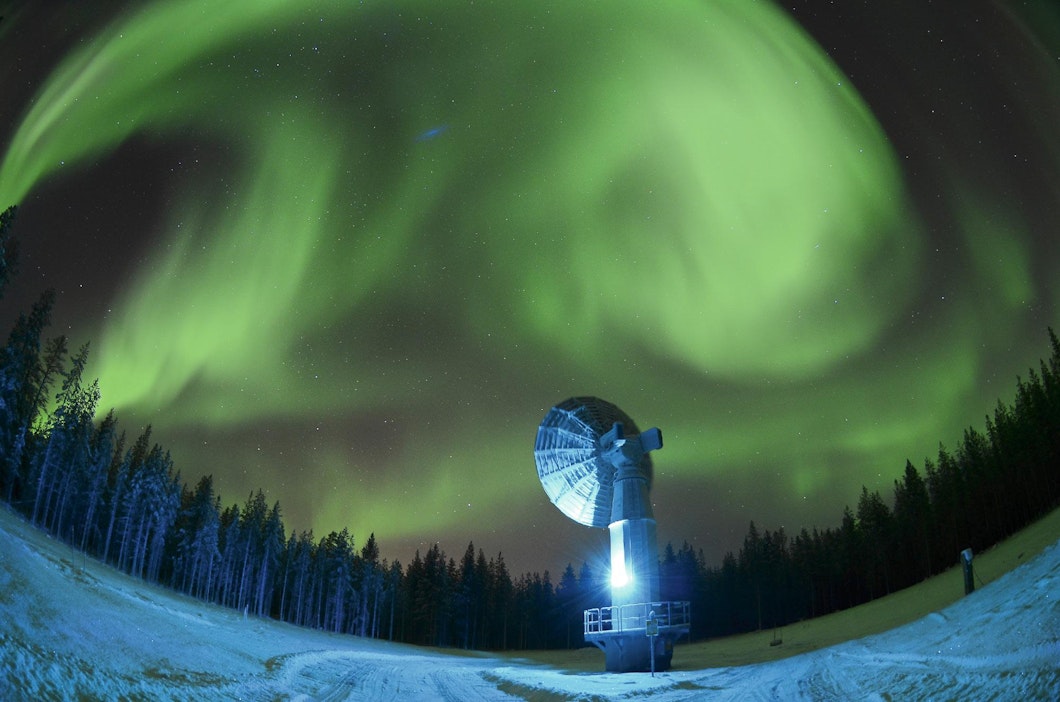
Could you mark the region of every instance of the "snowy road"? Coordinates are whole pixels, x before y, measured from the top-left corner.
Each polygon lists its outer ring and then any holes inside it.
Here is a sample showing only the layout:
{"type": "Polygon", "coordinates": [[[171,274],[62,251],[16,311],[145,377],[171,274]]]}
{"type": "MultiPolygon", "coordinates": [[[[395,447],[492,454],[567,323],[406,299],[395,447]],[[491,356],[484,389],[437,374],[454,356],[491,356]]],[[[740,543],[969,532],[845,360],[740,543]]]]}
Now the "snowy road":
{"type": "Polygon", "coordinates": [[[336,702],[344,700],[357,700],[387,702],[404,699],[456,702],[479,700],[516,700],[521,698],[505,695],[483,676],[490,670],[488,661],[445,656],[383,654],[354,651],[322,651],[290,655],[280,661],[280,671],[275,680],[263,681],[261,688],[240,691],[266,699],[276,696],[336,702]]]}

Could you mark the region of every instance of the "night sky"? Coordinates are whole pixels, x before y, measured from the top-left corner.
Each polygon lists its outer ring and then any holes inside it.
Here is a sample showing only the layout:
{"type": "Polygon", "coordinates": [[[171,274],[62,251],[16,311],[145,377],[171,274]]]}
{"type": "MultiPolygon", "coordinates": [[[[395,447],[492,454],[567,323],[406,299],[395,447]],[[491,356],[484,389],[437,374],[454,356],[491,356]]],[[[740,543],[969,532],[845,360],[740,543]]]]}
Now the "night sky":
{"type": "Polygon", "coordinates": [[[746,0],[550,2],[204,0],[85,3],[0,3],[0,208],[20,204],[21,271],[0,304],[2,331],[49,286],[59,293],[50,333],[93,344],[88,375],[101,381],[103,414],[112,407],[131,440],[149,423],[188,484],[209,473],[227,505],[260,488],[281,504],[288,528],[324,533],[349,526],[358,548],[373,531],[386,557],[407,563],[434,542],[458,558],[470,540],[518,573],[592,561],[606,555],[607,533],[573,523],[550,504],[537,480],[532,450],[537,426],[551,406],[573,395],[597,395],[620,406],[642,427],[661,427],[666,446],[656,454],[653,497],[661,542],[687,540],[713,563],[739,546],[751,520],[763,529],[835,526],[865,485],[889,500],[908,457],[918,466],[1013,396],[1016,379],[1048,353],[1047,326],[1060,327],[1060,206],[1060,12],[1052,2],[798,2],[796,7],[746,0]]]}

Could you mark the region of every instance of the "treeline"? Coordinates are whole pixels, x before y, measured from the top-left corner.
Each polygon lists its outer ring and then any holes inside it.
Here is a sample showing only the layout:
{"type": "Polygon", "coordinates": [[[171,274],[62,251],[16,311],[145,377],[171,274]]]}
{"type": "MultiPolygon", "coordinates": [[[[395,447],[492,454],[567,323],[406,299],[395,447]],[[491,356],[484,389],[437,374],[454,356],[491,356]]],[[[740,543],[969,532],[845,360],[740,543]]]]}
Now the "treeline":
{"type": "MultiPolygon", "coordinates": [[[[20,315],[0,353],[0,497],[43,530],[125,572],[212,603],[313,628],[427,645],[473,648],[547,648],[580,642],[582,598],[576,599],[577,580],[570,576],[555,589],[548,572],[512,578],[501,554],[488,558],[470,544],[459,564],[434,544],[422,557],[418,551],[408,567],[382,559],[373,533],[359,548],[346,530],[316,538],[312,532],[289,533],[283,523],[279,503],[268,504],[262,492],[251,493],[244,504],[224,506],[208,475],[191,487],[183,482],[168,452],[151,440],[151,427],[132,440],[120,429],[113,412],[97,424],[94,420],[100,398],[98,383],[83,379],[89,352],[87,344],[71,354],[64,335],[41,342],[56,298],[50,290],[27,313],[20,315]]],[[[14,209],[0,214],[0,297],[17,261],[16,248],[8,233],[14,209]]]]}
{"type": "Polygon", "coordinates": [[[711,637],[775,627],[855,606],[911,585],[957,564],[962,549],[986,550],[1060,505],[1060,344],[1050,328],[1051,357],[1024,379],[1018,379],[1014,403],[1008,406],[999,401],[992,417],[987,415],[985,433],[969,427],[954,452],[940,445],[936,459],[926,459],[922,471],[908,461],[888,500],[877,491],[862,490],[855,509],[845,507],[837,528],[801,530],[793,536],[782,529],[760,531],[753,521],[738,553],[727,552],[720,566],[710,566],[686,544],[678,551],[666,547],[662,564],[664,599],[687,599],[693,603],[693,638],[711,637]]]}
{"type": "MultiPolygon", "coordinates": [[[[582,646],[582,610],[610,603],[606,574],[569,565],[555,585],[548,572],[511,577],[501,553],[489,558],[471,543],[457,562],[436,544],[406,566],[382,559],[373,533],[360,547],[346,530],[317,539],[312,532],[287,532],[278,502],[269,505],[259,490],[242,503],[224,506],[208,475],[191,487],[183,482],[168,452],[152,441],[150,428],[130,441],[112,413],[95,424],[100,389],[83,378],[89,351],[87,344],[71,354],[65,336],[41,342],[55,298],[47,292],[28,314],[20,315],[0,353],[0,496],[40,528],[123,571],[210,602],[308,627],[424,645],[485,649],[556,648],[582,646]]],[[[839,527],[788,534],[782,529],[760,532],[753,522],[741,548],[714,567],[688,545],[665,547],[660,566],[663,599],[692,601],[693,639],[773,627],[849,607],[913,584],[954,564],[961,549],[983,550],[1044,514],[1060,502],[1060,344],[1050,329],[1051,358],[1018,383],[1014,405],[998,405],[983,434],[969,428],[956,452],[944,449],[920,471],[908,462],[890,501],[864,488],[855,510],[845,509],[839,527]]],[[[7,233],[11,211],[0,216],[0,295],[16,260],[7,233]]]]}
{"type": "Polygon", "coordinates": [[[569,568],[557,589],[547,572],[511,577],[502,554],[488,559],[470,543],[459,564],[435,544],[422,556],[418,551],[407,568],[381,558],[374,534],[358,549],[346,529],[316,539],[311,531],[287,534],[278,502],[268,505],[261,490],[250,495],[244,504],[224,507],[209,475],[201,478],[193,489],[182,482],[169,454],[151,440],[150,426],[129,445],[112,412],[96,426],[93,421],[100,395],[97,385],[81,382],[89,350],[84,346],[70,359],[64,336],[39,344],[54,297],[48,292],[28,315],[20,317],[0,355],[0,494],[36,526],[127,573],[210,602],[312,628],[426,645],[492,649],[556,647],[581,644],[581,609],[602,603],[607,592],[600,587],[594,599],[581,592],[583,584],[593,582],[586,569],[580,582],[569,568]],[[47,400],[58,385],[50,411],[47,400]]]}
{"type": "Polygon", "coordinates": [[[151,441],[151,427],[130,442],[112,413],[96,425],[94,420],[100,395],[98,385],[82,380],[89,353],[86,345],[70,355],[63,335],[40,343],[55,296],[47,292],[28,314],[20,316],[0,354],[0,495],[36,526],[127,573],[213,603],[307,627],[427,645],[475,648],[544,648],[574,643],[574,623],[580,644],[581,599],[573,609],[575,581],[554,589],[548,573],[511,577],[501,554],[489,559],[470,544],[459,564],[436,546],[416,555],[408,567],[382,559],[373,533],[359,548],[346,530],[316,539],[312,532],[287,533],[278,503],[268,504],[261,490],[250,495],[244,504],[224,506],[208,475],[191,488],[182,481],[168,452],[151,441]]]}

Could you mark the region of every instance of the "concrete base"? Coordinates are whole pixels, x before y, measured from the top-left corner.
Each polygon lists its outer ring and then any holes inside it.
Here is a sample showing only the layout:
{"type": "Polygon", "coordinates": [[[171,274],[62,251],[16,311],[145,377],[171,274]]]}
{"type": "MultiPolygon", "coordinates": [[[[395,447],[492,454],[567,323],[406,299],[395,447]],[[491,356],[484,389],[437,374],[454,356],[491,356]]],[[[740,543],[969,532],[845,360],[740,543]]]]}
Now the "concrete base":
{"type": "Polygon", "coordinates": [[[599,633],[587,638],[605,653],[605,666],[607,672],[648,672],[652,671],[651,654],[651,647],[653,643],[655,650],[654,661],[654,670],[658,672],[669,670],[672,660],[675,637],[663,634],[655,637],[649,637],[642,633],[599,633]]]}

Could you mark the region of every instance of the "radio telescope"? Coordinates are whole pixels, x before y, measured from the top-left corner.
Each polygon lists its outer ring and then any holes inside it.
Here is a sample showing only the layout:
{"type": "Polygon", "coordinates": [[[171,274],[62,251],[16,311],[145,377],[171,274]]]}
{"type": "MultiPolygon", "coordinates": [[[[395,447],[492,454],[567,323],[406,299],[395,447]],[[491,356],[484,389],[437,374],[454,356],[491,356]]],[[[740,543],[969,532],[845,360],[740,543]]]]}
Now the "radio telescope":
{"type": "Polygon", "coordinates": [[[652,463],[648,453],[662,448],[662,433],[657,427],[641,432],[631,418],[614,405],[596,397],[572,397],[549,410],[538,429],[534,452],[539,479],[550,500],[568,517],[585,526],[609,529],[611,550],[611,605],[584,611],[584,637],[604,651],[607,671],[621,672],[669,669],[674,641],[689,630],[689,606],[687,602],[660,602],[656,526],[648,495],[652,480],[652,463]]]}

